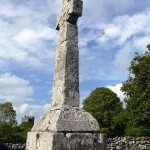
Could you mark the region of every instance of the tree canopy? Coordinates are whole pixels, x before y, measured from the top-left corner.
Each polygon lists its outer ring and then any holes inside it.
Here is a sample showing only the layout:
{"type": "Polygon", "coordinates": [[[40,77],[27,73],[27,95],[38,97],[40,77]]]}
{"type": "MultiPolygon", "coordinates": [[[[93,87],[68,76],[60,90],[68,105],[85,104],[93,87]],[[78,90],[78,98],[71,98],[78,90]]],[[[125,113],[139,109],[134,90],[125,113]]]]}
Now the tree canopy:
{"type": "Polygon", "coordinates": [[[126,105],[126,109],[128,120],[128,125],[129,127],[141,129],[141,130],[139,134],[144,135],[150,134],[150,129],[149,131],[150,123],[150,45],[147,46],[148,49],[144,54],[140,55],[137,53],[136,52],[135,56],[131,62],[129,70],[129,74],[128,79],[124,82],[122,87],[121,90],[125,93],[126,97],[125,99],[126,105]]]}
{"type": "Polygon", "coordinates": [[[11,102],[4,102],[6,103],[1,103],[0,106],[0,140],[1,142],[6,141],[11,141],[13,138],[14,131],[13,129],[17,124],[16,118],[16,114],[15,110],[14,110],[11,102]]]}
{"type": "Polygon", "coordinates": [[[109,135],[107,136],[113,136],[116,134],[120,134],[121,130],[119,132],[119,124],[117,123],[119,119],[119,115],[123,110],[122,106],[122,102],[120,100],[117,96],[118,95],[109,89],[104,87],[99,87],[101,88],[97,88],[93,91],[91,93],[83,102],[83,109],[84,109],[93,115],[98,122],[100,127],[100,131],[109,135]]]}
{"type": "Polygon", "coordinates": [[[6,103],[1,103],[0,106],[0,123],[5,123],[9,125],[14,126],[17,124],[16,118],[16,114],[15,110],[14,110],[11,102],[4,102],[6,103]]]}

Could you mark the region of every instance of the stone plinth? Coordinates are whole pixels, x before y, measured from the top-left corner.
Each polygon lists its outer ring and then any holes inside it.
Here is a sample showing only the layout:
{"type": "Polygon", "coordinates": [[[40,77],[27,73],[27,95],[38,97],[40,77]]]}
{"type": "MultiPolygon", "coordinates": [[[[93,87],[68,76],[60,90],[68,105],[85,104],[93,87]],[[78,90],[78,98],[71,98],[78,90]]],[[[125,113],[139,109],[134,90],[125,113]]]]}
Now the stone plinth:
{"type": "Polygon", "coordinates": [[[34,126],[32,129],[32,131],[28,133],[27,146],[27,150],[101,150],[101,146],[99,134],[98,135],[99,127],[97,121],[87,112],[77,107],[77,108],[72,107],[72,108],[63,106],[65,107],[63,107],[59,109],[49,109],[39,120],[34,126]]]}
{"type": "Polygon", "coordinates": [[[96,142],[95,135],[91,133],[59,133],[41,132],[29,132],[27,136],[31,138],[28,138],[27,145],[27,149],[38,150],[96,150],[98,146],[99,149],[100,147],[99,143],[96,142]]]}

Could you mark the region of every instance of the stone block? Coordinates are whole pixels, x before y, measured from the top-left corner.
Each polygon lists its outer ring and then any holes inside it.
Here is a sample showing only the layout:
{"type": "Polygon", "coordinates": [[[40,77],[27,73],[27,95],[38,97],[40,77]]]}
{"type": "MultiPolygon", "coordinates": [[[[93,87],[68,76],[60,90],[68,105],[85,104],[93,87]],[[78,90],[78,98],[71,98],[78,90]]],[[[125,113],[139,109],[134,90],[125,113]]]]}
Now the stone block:
{"type": "Polygon", "coordinates": [[[42,132],[29,132],[28,135],[27,144],[26,149],[29,150],[66,150],[66,145],[67,143],[66,138],[65,138],[63,133],[58,133],[42,132]]]}
{"type": "Polygon", "coordinates": [[[107,134],[101,134],[99,135],[100,143],[102,143],[102,148],[103,150],[107,150],[107,134]]]}
{"type": "MultiPolygon", "coordinates": [[[[73,42],[77,43],[77,47],[78,45],[78,36],[77,25],[71,24],[67,22],[65,22],[63,28],[60,29],[58,35],[59,33],[58,40],[58,45],[57,43],[58,46],[64,42],[67,41],[75,41],[73,42]]],[[[56,56],[57,58],[57,55],[56,56]]]]}
{"type": "Polygon", "coordinates": [[[70,3],[69,15],[74,16],[80,17],[82,14],[83,5],[83,1],[81,0],[72,0],[68,3],[70,3]]]}
{"type": "Polygon", "coordinates": [[[29,132],[28,134],[28,138],[27,143],[26,150],[104,150],[100,148],[101,144],[97,142],[96,144],[94,140],[94,135],[91,133],[59,133],[41,132],[29,132]]]}
{"type": "Polygon", "coordinates": [[[89,133],[68,133],[66,134],[67,140],[67,150],[92,150],[94,149],[93,145],[94,139],[93,140],[93,135],[89,133]]]}

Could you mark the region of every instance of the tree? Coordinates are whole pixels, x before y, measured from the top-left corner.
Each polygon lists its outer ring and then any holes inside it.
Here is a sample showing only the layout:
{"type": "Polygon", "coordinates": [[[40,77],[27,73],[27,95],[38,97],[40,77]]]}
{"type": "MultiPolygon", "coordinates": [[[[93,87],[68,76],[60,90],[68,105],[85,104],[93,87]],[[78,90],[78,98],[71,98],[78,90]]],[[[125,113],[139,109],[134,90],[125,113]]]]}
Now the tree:
{"type": "Polygon", "coordinates": [[[144,54],[140,55],[137,53],[136,52],[135,56],[131,62],[129,69],[129,74],[128,79],[124,82],[122,87],[121,90],[125,93],[126,97],[125,99],[126,105],[126,109],[128,120],[128,127],[127,131],[130,131],[131,127],[133,132],[134,129],[138,135],[150,135],[150,129],[149,131],[150,123],[150,45],[147,46],[148,50],[144,54]]]}
{"type": "Polygon", "coordinates": [[[109,137],[110,136],[113,136],[123,134],[122,132],[124,131],[123,128],[122,124],[119,124],[120,120],[120,114],[121,114],[123,110],[122,106],[122,102],[120,100],[117,96],[118,95],[109,89],[104,87],[100,87],[102,88],[97,88],[93,91],[91,93],[83,102],[83,109],[84,109],[93,115],[98,122],[100,127],[100,132],[107,133],[109,137]]]}
{"type": "Polygon", "coordinates": [[[16,114],[15,110],[14,110],[11,102],[4,102],[6,103],[1,103],[0,106],[0,123],[7,123],[8,125],[15,126],[17,123],[16,118],[16,114]]]}
{"type": "Polygon", "coordinates": [[[6,103],[1,103],[0,106],[0,142],[6,142],[11,141],[13,140],[14,132],[14,128],[17,124],[16,117],[16,113],[12,106],[12,103],[10,102],[4,102],[6,103]]]}

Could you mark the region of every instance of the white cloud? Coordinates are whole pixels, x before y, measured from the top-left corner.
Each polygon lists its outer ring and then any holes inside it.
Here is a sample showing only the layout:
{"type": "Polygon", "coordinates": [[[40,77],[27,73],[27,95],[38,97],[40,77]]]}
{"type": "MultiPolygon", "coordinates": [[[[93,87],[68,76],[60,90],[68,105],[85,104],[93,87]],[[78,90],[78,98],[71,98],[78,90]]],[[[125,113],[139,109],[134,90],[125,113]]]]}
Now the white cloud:
{"type": "Polygon", "coordinates": [[[142,37],[138,37],[134,39],[133,40],[133,45],[136,51],[139,51],[143,53],[144,52],[148,49],[146,47],[149,43],[150,45],[150,35],[147,35],[142,37]]]}
{"type": "Polygon", "coordinates": [[[105,23],[100,25],[99,27],[104,30],[104,34],[98,38],[98,42],[99,42],[102,44],[109,42],[111,40],[116,40],[115,45],[124,45],[128,40],[134,36],[134,38],[140,36],[140,34],[149,34],[150,32],[149,21],[150,23],[150,9],[149,9],[142,12],[132,15],[123,15],[115,17],[111,23],[105,23]]]}
{"type": "Polygon", "coordinates": [[[125,0],[117,1],[117,4],[115,0],[95,0],[93,3],[93,0],[89,0],[84,2],[84,6],[83,17],[85,17],[86,23],[86,24],[90,24],[92,26],[98,25],[101,22],[106,21],[110,21],[111,18],[117,14],[121,14],[124,13],[135,4],[136,4],[136,0],[125,0]]]}
{"type": "Polygon", "coordinates": [[[41,27],[37,27],[37,29],[25,29],[21,30],[19,34],[14,37],[15,40],[20,44],[25,47],[28,44],[37,44],[35,43],[40,42],[39,40],[45,39],[49,40],[53,40],[56,39],[57,35],[56,37],[56,34],[55,30],[49,27],[49,28],[46,26],[39,26],[41,27]]]}
{"type": "Polygon", "coordinates": [[[115,68],[116,66],[118,70],[118,72],[123,72],[125,73],[129,67],[130,65],[131,60],[132,60],[135,55],[134,54],[135,52],[139,52],[139,54],[143,53],[147,50],[146,46],[150,43],[149,38],[150,40],[150,36],[145,36],[141,37],[136,37],[131,40],[132,41],[126,42],[126,43],[116,54],[114,61],[115,68]]]}
{"type": "MultiPolygon", "coordinates": [[[[5,68],[5,63],[9,64],[6,66],[11,67],[12,63],[12,61],[18,65],[20,65],[28,67],[36,67],[36,69],[40,69],[47,68],[47,65],[51,63],[54,60],[57,35],[55,29],[55,27],[51,27],[51,25],[49,21],[53,20],[53,15],[57,12],[48,11],[48,7],[52,8],[54,6],[52,5],[47,5],[48,1],[41,3],[41,8],[45,10],[41,10],[35,9],[34,8],[35,5],[31,2],[28,1],[24,2],[23,1],[21,5],[16,5],[11,2],[9,3],[1,1],[0,4],[0,27],[1,31],[0,38],[0,59],[3,59],[3,63],[0,64],[1,69],[5,68]]],[[[57,3],[59,2],[55,2],[53,3],[57,3]]]]}
{"type": "Polygon", "coordinates": [[[4,73],[6,74],[1,74],[0,77],[0,99],[5,99],[7,102],[8,100],[11,101],[14,105],[15,106],[20,106],[18,105],[22,104],[30,98],[30,96],[32,96],[34,92],[33,87],[31,86],[29,81],[23,79],[9,73],[4,73]]]}
{"type": "Polygon", "coordinates": [[[126,44],[121,50],[120,49],[116,55],[115,60],[115,64],[120,72],[121,71],[127,70],[127,69],[129,66],[131,58],[132,48],[133,48],[131,43],[126,44]]]}

